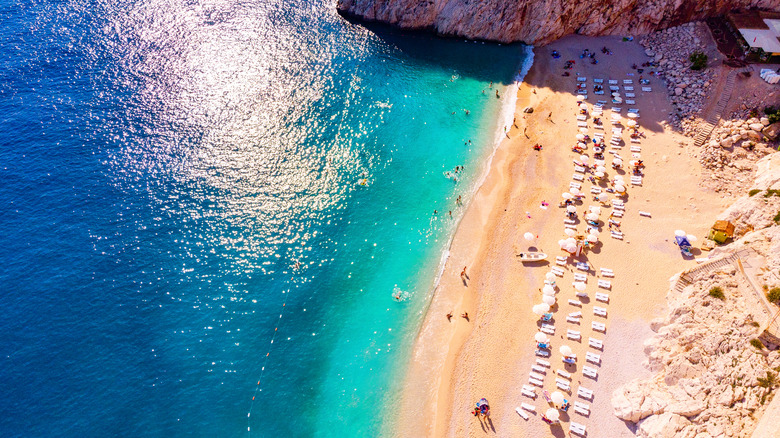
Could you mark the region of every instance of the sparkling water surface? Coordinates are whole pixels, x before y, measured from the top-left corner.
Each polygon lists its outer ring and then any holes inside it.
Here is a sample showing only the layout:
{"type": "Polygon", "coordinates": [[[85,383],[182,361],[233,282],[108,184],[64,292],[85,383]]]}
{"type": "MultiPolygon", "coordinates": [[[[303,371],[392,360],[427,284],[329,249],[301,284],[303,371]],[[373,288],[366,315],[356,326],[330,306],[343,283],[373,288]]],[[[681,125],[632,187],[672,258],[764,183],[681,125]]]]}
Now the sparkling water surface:
{"type": "Polygon", "coordinates": [[[337,15],[332,1],[249,2],[157,0],[119,1],[1,1],[0,6],[0,178],[0,433],[4,436],[376,436],[390,434],[408,355],[437,278],[442,256],[463,209],[455,204],[459,194],[466,203],[477,185],[512,103],[504,96],[526,54],[525,48],[440,39],[353,24],[337,15]],[[465,164],[456,183],[444,173],[465,164]]]}

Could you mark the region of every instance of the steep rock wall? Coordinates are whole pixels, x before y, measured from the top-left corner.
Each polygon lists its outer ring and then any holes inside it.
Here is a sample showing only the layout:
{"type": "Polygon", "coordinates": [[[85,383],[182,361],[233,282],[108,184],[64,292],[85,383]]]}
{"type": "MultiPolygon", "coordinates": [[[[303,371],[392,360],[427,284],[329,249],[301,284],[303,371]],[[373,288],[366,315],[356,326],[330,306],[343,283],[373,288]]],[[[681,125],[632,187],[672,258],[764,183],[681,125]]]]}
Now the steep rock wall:
{"type": "Polygon", "coordinates": [[[780,0],[587,0],[579,1],[557,0],[338,0],[338,9],[345,14],[372,21],[378,21],[410,29],[431,29],[441,34],[476,39],[504,42],[523,42],[531,44],[545,44],[568,34],[598,35],[613,34],[639,34],[672,26],[689,21],[718,15],[737,8],[756,8],[780,11],[780,0]]]}

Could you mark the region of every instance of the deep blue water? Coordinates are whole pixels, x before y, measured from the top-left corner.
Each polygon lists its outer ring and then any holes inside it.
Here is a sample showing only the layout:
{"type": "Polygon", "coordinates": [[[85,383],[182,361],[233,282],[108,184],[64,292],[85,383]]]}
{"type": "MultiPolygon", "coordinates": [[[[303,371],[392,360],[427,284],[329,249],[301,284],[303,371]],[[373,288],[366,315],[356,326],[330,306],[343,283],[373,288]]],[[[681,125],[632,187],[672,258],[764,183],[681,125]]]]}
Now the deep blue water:
{"type": "Polygon", "coordinates": [[[393,410],[410,347],[430,297],[442,255],[463,209],[454,203],[459,194],[467,203],[501,128],[501,110],[512,102],[494,96],[507,90],[525,55],[524,48],[438,39],[352,24],[337,15],[332,1],[234,2],[36,0],[0,3],[0,305],[0,428],[1,436],[248,436],[292,436],[375,436],[392,432],[393,410]],[[456,183],[443,173],[465,164],[456,183]]]}

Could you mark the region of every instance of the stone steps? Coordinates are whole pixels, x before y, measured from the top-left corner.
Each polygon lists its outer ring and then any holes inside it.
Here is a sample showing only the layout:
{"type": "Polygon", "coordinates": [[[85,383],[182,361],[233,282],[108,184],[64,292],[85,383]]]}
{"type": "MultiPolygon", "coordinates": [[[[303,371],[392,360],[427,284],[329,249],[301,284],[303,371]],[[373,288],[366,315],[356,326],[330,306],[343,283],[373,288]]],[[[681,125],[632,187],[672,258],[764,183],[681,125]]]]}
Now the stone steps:
{"type": "Polygon", "coordinates": [[[733,253],[731,255],[708,262],[706,262],[698,266],[686,271],[680,275],[674,287],[674,291],[680,293],[688,285],[692,283],[694,278],[700,273],[704,271],[709,272],[727,266],[732,265],[737,258],[739,258],[739,253],[733,253]]]}
{"type": "Polygon", "coordinates": [[[707,118],[705,123],[701,124],[698,128],[694,143],[695,146],[700,147],[707,141],[710,135],[720,120],[727,104],[730,99],[734,86],[737,73],[752,71],[752,67],[748,66],[741,69],[733,70],[728,74],[723,90],[715,108],[707,118]]]}

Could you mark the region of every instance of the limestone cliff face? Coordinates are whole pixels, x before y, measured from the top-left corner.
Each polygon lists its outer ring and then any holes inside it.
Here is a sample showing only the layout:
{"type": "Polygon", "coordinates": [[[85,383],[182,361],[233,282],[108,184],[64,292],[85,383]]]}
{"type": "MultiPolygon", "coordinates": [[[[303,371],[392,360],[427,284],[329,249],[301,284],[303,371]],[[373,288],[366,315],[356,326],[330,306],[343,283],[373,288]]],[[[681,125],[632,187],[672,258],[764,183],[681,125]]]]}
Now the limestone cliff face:
{"type": "Polygon", "coordinates": [[[660,29],[697,19],[718,15],[737,8],[745,9],[752,8],[780,10],[780,0],[501,0],[338,0],[338,9],[343,13],[367,20],[382,22],[410,29],[431,29],[441,34],[462,37],[503,42],[515,42],[520,41],[531,44],[544,44],[569,34],[597,35],[614,34],[638,34],[660,29]]]}

